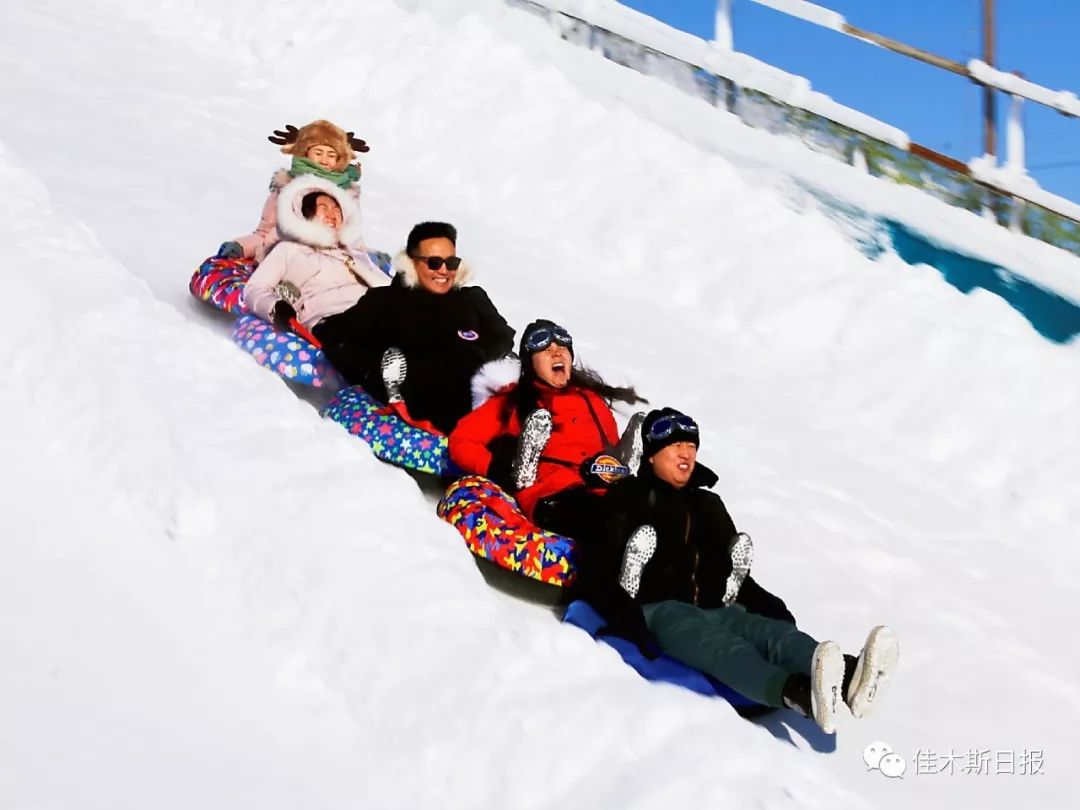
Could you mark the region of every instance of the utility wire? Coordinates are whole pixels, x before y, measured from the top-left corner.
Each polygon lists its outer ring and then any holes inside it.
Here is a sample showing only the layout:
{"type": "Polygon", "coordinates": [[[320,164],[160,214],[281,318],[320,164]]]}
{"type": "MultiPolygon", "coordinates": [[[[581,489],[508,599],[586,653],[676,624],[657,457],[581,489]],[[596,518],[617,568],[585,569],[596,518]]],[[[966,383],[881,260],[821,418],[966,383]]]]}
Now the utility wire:
{"type": "Polygon", "coordinates": [[[1029,167],[1033,170],[1045,170],[1069,167],[1080,166],[1080,159],[1077,160],[1063,161],[1036,165],[1029,167]]]}

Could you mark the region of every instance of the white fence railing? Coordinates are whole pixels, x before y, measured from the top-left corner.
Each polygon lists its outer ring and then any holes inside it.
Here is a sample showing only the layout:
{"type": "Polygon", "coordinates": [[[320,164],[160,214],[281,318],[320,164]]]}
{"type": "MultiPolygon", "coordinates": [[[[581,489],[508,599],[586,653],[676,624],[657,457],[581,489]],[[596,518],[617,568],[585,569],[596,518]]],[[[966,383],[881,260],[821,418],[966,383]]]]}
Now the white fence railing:
{"type": "MultiPolygon", "coordinates": [[[[1080,104],[1072,93],[1051,91],[973,60],[967,65],[927,55],[950,65],[939,65],[1012,95],[1007,127],[1007,159],[1002,167],[990,155],[963,162],[911,141],[907,133],[813,91],[807,79],[787,73],[734,50],[734,32],[731,20],[732,0],[718,0],[716,41],[705,41],[609,0],[505,0],[508,4],[544,18],[562,39],[592,50],[624,66],[655,77],[740,116],[749,125],[800,138],[809,147],[866,170],[876,176],[914,186],[950,204],[992,215],[998,222],[1080,255],[1080,205],[1041,189],[1026,172],[1024,150],[1023,99],[1046,103],[1068,116],[1080,112],[1080,104]]],[[[804,0],[751,0],[784,11],[796,10],[799,17],[879,44],[887,38],[850,26],[842,16],[804,0]]]]}

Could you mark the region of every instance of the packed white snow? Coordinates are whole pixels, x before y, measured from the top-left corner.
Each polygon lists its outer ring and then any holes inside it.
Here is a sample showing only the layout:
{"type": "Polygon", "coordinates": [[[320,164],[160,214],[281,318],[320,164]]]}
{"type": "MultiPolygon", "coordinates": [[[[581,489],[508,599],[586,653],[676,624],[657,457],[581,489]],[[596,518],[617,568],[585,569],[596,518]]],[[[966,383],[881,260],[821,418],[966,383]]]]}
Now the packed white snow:
{"type": "Polygon", "coordinates": [[[503,807],[1065,806],[1071,802],[1071,744],[1080,721],[1080,668],[1067,636],[1076,614],[1080,512],[1080,348],[1049,344],[997,296],[953,290],[932,268],[864,257],[844,230],[793,193],[792,176],[961,232],[1004,264],[1040,269],[1067,293],[1080,261],[815,156],[558,39],[534,19],[492,0],[331,3],[42,1],[0,7],[0,259],[8,304],[0,329],[0,441],[8,470],[0,506],[9,517],[0,562],[0,808],[503,807]],[[370,245],[393,251],[418,219],[449,218],[490,296],[518,329],[534,316],[554,317],[575,333],[581,358],[614,380],[633,380],[654,403],[684,408],[704,424],[702,459],[720,474],[719,493],[757,545],[755,578],[784,597],[807,631],[855,650],[873,623],[890,623],[901,638],[901,666],[877,715],[841,725],[833,752],[818,736],[781,741],[718,702],[641,681],[607,650],[543,611],[488,587],[459,538],[408,476],[385,465],[227,341],[223,321],[187,295],[189,273],[215,246],[255,225],[270,173],[284,162],[265,135],[322,116],[367,139],[363,201],[370,245]],[[863,748],[880,739],[908,761],[903,780],[866,770],[863,748]],[[970,754],[987,751],[989,775],[963,772],[970,754]]]}

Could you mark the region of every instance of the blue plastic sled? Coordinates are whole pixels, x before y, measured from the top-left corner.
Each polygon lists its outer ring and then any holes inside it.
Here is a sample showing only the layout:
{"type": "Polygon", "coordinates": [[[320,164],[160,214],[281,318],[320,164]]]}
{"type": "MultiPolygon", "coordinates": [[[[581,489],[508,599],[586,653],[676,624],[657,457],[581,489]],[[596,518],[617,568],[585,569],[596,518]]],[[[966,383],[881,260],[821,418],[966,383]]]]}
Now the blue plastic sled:
{"type": "MultiPolygon", "coordinates": [[[[651,661],[642,654],[635,644],[625,639],[611,636],[604,636],[597,639],[615,649],[626,663],[647,680],[674,684],[708,697],[718,697],[727,701],[740,713],[757,714],[770,709],[749,699],[713,678],[665,654],[651,661]]],[[[569,605],[563,618],[564,622],[580,628],[594,638],[606,622],[588,603],[578,600],[569,605]]]]}

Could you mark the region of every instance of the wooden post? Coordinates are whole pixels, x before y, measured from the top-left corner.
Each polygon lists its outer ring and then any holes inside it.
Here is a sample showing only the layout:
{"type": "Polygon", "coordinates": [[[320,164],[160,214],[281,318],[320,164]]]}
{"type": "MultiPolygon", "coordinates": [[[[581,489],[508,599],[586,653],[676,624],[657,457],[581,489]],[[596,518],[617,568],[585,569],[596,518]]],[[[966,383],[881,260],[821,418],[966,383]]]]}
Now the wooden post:
{"type": "MultiPolygon", "coordinates": [[[[983,90],[983,105],[984,153],[991,156],[996,155],[996,94],[993,88],[986,86],[983,90]]],[[[994,0],[983,0],[982,6],[983,10],[983,54],[982,61],[992,67],[996,67],[995,41],[995,9],[994,0]]]]}

